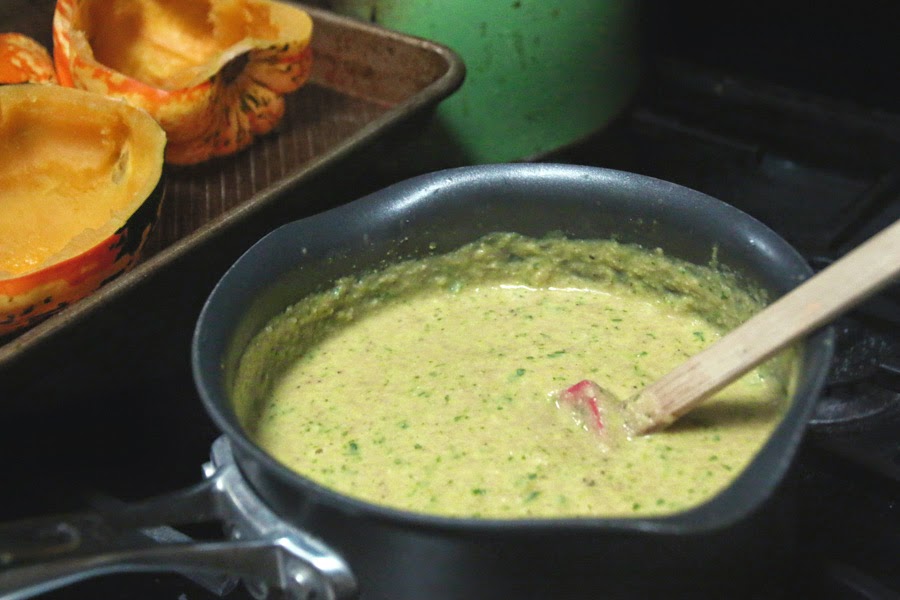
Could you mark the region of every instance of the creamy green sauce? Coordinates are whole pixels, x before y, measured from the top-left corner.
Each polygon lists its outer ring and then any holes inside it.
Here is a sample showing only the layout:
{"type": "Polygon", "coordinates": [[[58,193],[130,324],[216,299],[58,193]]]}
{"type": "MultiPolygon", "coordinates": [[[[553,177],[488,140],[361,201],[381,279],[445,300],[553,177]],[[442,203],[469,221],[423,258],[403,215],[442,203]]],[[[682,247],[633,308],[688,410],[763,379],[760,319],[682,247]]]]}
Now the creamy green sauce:
{"type": "Polygon", "coordinates": [[[588,377],[625,399],[707,345],[763,306],[761,295],[743,289],[732,275],[666,258],[663,254],[609,241],[533,240],[513,234],[495,234],[452,253],[399,264],[366,276],[340,281],[333,289],[293,305],[264,329],[246,351],[235,381],[236,408],[254,440],[288,467],[330,488],[375,503],[434,514],[484,517],[661,515],[696,505],[725,487],[746,466],[777,424],[786,403],[790,356],[782,356],[753,371],[665,431],[633,439],[609,451],[569,410],[555,403],[556,391],[588,377]]]}

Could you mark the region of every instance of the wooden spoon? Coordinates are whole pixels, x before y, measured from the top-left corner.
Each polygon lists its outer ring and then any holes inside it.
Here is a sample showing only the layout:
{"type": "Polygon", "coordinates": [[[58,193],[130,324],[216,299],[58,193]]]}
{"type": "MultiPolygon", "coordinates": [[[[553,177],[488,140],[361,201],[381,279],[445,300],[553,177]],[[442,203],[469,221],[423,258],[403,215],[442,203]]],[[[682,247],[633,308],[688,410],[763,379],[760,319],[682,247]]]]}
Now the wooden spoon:
{"type": "Polygon", "coordinates": [[[622,402],[611,393],[590,380],[582,381],[559,393],[560,403],[577,407],[594,429],[609,430],[621,420],[629,435],[640,435],[664,428],[724,387],[790,344],[853,307],[892,282],[900,273],[900,221],[897,221],[724,336],[718,341],[645,388],[630,400],[622,402]],[[621,415],[612,415],[614,423],[606,423],[607,413],[617,413],[621,410],[621,415]],[[599,407],[609,408],[601,419],[599,407]]]}

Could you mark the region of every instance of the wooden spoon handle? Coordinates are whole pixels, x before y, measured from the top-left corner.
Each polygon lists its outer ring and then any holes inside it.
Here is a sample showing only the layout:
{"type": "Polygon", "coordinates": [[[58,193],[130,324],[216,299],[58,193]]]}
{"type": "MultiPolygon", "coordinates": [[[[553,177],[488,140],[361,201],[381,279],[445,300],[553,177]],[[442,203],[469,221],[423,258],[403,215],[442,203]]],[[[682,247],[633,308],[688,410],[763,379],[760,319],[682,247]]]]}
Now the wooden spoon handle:
{"type": "Polygon", "coordinates": [[[663,427],[774,354],[886,286],[900,273],[900,221],[897,221],[733,330],[716,342],[646,388],[638,396],[634,405],[637,417],[632,422],[634,433],[642,433],[663,427]]]}

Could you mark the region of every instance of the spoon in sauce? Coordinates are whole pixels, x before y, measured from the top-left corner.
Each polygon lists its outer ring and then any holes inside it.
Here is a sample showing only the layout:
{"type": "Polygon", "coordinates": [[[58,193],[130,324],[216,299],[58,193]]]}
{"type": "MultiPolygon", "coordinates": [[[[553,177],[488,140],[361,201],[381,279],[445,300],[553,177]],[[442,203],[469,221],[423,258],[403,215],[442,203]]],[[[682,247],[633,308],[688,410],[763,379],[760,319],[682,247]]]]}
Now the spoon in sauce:
{"type": "Polygon", "coordinates": [[[784,348],[853,307],[892,282],[900,273],[900,221],[897,221],[779,299],[718,340],[624,402],[593,381],[583,380],[558,393],[558,404],[577,411],[582,422],[605,438],[616,437],[623,432],[630,437],[663,429],[717,392],[784,348]]]}

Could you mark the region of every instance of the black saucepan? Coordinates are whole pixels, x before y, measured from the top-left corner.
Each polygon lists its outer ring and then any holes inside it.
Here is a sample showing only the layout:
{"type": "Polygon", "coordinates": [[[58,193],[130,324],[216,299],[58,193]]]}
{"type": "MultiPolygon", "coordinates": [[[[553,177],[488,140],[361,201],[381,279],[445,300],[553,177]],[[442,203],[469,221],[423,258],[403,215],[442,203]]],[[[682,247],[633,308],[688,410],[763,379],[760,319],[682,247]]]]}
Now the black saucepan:
{"type": "Polygon", "coordinates": [[[571,166],[525,164],[476,167],[436,173],[395,185],[342,208],[280,228],[259,242],[234,265],[211,295],[199,319],[193,350],[195,379],[206,408],[233,443],[237,460],[255,490],[278,514],[316,533],[342,553],[371,597],[512,597],[517,594],[550,597],[576,590],[592,597],[615,591],[670,594],[678,590],[757,583],[776,577],[790,550],[790,519],[785,502],[771,500],[794,454],[831,359],[828,334],[818,334],[804,345],[802,373],[796,396],[784,422],[747,471],[727,491],[705,505],[677,516],[653,519],[578,519],[503,522],[440,518],[406,514],[347,498],[322,488],[282,467],[245,436],[231,409],[229,379],[245,344],[270,318],[303,295],[326,288],[336,277],[376,267],[387,261],[452,249],[494,230],[514,231],[537,236],[556,230],[573,237],[610,237],[642,244],[697,263],[708,263],[716,246],[718,259],[779,296],[811,273],[807,265],[790,246],[759,222],[731,207],[684,187],[632,174],[571,166]]]}
{"type": "Polygon", "coordinates": [[[278,519],[312,534],[336,552],[347,565],[363,598],[743,597],[783,589],[795,563],[793,529],[796,520],[790,492],[783,484],[831,361],[831,331],[823,330],[802,344],[800,376],[784,420],[748,468],[721,495],[691,510],[668,517],[490,520],[425,516],[377,506],[332,492],[284,468],[246,436],[232,406],[231,392],[236,363],[250,339],[275,315],[306,294],[326,289],[338,277],[374,268],[390,261],[448,251],[493,231],[513,231],[535,236],[557,231],[576,238],[609,237],[663,249],[668,254],[705,265],[715,253],[718,260],[778,296],[812,274],[806,263],[789,245],[761,223],[730,206],[695,191],[647,177],[604,169],[544,164],[519,164],[471,167],[434,173],[394,185],[351,204],[281,227],[258,242],[235,263],[211,293],[197,324],[191,353],[197,389],[208,412],[227,440],[234,463],[251,490],[278,519]]]}

